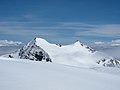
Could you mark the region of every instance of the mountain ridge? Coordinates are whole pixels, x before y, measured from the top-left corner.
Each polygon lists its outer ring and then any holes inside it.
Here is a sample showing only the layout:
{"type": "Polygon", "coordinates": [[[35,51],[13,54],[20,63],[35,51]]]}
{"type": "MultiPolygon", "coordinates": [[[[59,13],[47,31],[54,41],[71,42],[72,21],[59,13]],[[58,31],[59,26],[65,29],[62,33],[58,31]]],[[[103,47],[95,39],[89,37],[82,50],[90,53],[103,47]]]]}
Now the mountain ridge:
{"type": "Polygon", "coordinates": [[[17,52],[11,54],[10,53],[8,57],[13,58],[30,59],[28,60],[42,61],[53,62],[61,64],[76,66],[85,65],[91,66],[92,65],[102,66],[115,67],[120,67],[120,61],[116,59],[114,59],[114,58],[103,53],[95,50],[91,48],[77,40],[74,44],[67,45],[53,44],[52,44],[48,42],[44,39],[40,38],[35,38],[32,40],[26,45],[22,48],[17,51],[17,52]]]}

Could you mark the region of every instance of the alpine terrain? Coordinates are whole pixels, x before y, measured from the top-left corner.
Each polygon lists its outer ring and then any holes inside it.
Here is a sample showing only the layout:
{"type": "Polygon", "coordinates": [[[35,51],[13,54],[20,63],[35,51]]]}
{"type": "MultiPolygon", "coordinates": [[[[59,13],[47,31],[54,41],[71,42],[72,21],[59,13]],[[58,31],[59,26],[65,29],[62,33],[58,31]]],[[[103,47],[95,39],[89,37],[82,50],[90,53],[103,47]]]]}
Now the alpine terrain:
{"type": "Polygon", "coordinates": [[[0,59],[0,90],[119,90],[120,76],[120,68],[115,68],[120,66],[120,61],[117,60],[112,57],[105,54],[101,52],[96,51],[88,46],[81,43],[80,41],[76,41],[75,43],[68,45],[66,45],[52,44],[41,38],[35,38],[22,48],[13,53],[1,56],[0,59]],[[43,62],[38,62],[41,61],[43,62]]]}
{"type": "Polygon", "coordinates": [[[97,51],[91,48],[86,45],[82,44],[81,42],[77,40],[75,43],[68,45],[62,45],[56,44],[52,44],[41,38],[35,38],[26,45],[22,48],[15,52],[8,55],[4,55],[11,58],[26,59],[38,61],[44,61],[57,63],[67,65],[77,66],[78,67],[82,65],[85,66],[99,66],[116,67],[120,67],[120,61],[112,57],[107,55],[107,54],[97,51]]]}

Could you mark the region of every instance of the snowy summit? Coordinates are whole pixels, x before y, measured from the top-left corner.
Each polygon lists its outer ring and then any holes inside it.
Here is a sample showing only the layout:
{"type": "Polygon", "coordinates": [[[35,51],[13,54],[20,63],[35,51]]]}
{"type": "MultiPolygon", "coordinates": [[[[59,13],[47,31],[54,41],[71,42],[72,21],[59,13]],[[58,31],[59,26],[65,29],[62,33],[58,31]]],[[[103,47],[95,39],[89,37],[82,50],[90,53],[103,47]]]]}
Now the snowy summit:
{"type": "Polygon", "coordinates": [[[26,59],[38,61],[44,61],[57,63],[67,65],[77,66],[78,67],[82,65],[89,66],[97,65],[98,66],[117,67],[119,67],[120,65],[120,61],[115,59],[112,57],[107,55],[107,54],[97,51],[95,51],[95,50],[91,48],[86,45],[82,44],[81,42],[77,40],[75,43],[68,45],[62,45],[56,44],[52,44],[41,38],[35,38],[32,40],[26,45],[22,48],[18,50],[18,51],[11,54],[7,55],[7,57],[14,58],[26,59]]]}

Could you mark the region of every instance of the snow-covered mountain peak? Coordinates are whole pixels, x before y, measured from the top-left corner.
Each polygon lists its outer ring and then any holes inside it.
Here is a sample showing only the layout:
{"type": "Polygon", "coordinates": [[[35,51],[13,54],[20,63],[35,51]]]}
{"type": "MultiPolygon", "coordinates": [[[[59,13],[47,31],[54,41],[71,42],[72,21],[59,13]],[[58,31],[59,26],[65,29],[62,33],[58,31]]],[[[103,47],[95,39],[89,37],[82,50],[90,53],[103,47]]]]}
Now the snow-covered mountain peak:
{"type": "Polygon", "coordinates": [[[93,53],[97,50],[95,50],[90,47],[89,47],[86,45],[82,43],[78,40],[74,43],[74,45],[76,48],[81,50],[82,49],[84,50],[82,51],[93,53]]]}
{"type": "Polygon", "coordinates": [[[79,46],[83,46],[83,45],[78,39],[74,44],[79,46]]]}
{"type": "Polygon", "coordinates": [[[22,48],[15,52],[11,54],[10,53],[8,57],[13,58],[27,59],[39,61],[46,60],[47,62],[50,61],[51,63],[51,60],[47,52],[40,47],[39,44],[40,43],[42,43],[40,42],[41,40],[44,45],[45,44],[45,40],[43,39],[37,38],[35,38],[32,40],[26,45],[22,48]]]}
{"type": "Polygon", "coordinates": [[[49,44],[51,43],[48,43],[45,39],[41,38],[35,38],[36,44],[37,45],[39,46],[41,44],[45,44],[43,45],[49,44]]]}
{"type": "Polygon", "coordinates": [[[120,65],[120,61],[115,59],[112,57],[105,54],[101,52],[96,51],[93,49],[84,44],[83,44],[79,41],[78,40],[74,43],[69,45],[62,45],[56,44],[52,44],[48,42],[44,39],[40,38],[35,38],[32,40],[26,45],[22,48],[16,52],[9,55],[9,57],[14,58],[28,59],[32,60],[41,61],[43,60],[57,63],[62,64],[75,66],[86,65],[90,66],[93,65],[97,65],[113,67],[119,67],[120,65]]]}

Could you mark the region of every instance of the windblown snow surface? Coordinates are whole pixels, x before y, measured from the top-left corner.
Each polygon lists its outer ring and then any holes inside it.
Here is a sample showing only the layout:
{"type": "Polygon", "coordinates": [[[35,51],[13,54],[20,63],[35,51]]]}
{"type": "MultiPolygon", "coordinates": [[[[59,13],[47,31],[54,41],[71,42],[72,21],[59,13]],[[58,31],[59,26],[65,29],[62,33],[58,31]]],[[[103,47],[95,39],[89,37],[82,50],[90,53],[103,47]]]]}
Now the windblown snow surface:
{"type": "Polygon", "coordinates": [[[21,59],[6,58],[0,57],[0,90],[120,90],[120,72],[119,68],[115,68],[101,67],[100,66],[99,71],[93,69],[95,68],[94,66],[92,69],[83,67],[76,67],[59,64],[47,62],[39,62],[21,59]]]}

